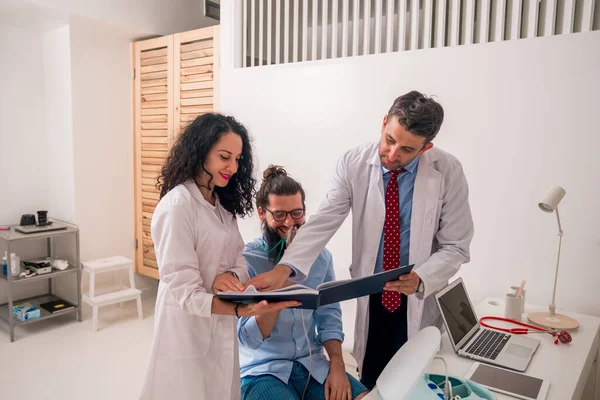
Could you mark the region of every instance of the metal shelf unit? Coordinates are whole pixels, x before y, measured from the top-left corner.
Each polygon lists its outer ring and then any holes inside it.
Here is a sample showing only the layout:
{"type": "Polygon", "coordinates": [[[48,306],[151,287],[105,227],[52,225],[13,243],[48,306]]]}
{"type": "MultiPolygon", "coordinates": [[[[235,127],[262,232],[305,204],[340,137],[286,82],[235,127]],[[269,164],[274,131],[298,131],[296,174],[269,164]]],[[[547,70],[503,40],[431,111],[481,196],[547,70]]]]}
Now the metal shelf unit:
{"type": "Polygon", "coordinates": [[[8,270],[7,276],[0,272],[0,282],[4,282],[7,286],[8,302],[0,305],[0,318],[9,324],[10,342],[14,342],[14,327],[72,313],[76,315],[77,321],[81,322],[81,269],[79,245],[79,230],[76,225],[54,220],[68,226],[66,229],[44,232],[25,234],[17,232],[14,228],[19,226],[14,224],[9,231],[0,231],[0,243],[4,242],[8,257],[8,270]],[[53,257],[52,239],[68,235],[75,235],[75,264],[70,263],[67,269],[26,278],[11,275],[10,261],[11,247],[17,241],[46,240],[47,246],[47,257],[53,257]],[[51,313],[40,307],[41,303],[61,299],[53,293],[53,278],[70,274],[76,274],[77,301],[73,309],[59,312],[51,313]],[[48,280],[48,293],[28,298],[15,300],[13,296],[13,286],[41,280],[48,280]],[[22,321],[13,316],[12,310],[14,305],[20,302],[28,302],[40,309],[40,317],[32,320],[22,321]]]}

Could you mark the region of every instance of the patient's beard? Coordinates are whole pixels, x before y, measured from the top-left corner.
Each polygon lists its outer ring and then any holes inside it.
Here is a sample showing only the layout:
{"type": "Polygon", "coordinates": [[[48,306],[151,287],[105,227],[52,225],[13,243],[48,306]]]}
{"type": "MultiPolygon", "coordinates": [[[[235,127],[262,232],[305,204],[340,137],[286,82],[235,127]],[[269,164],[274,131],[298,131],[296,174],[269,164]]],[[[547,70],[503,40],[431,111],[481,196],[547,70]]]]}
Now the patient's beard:
{"type": "Polygon", "coordinates": [[[265,239],[266,249],[269,251],[268,256],[270,261],[275,262],[279,259],[280,260],[282,258],[286,248],[285,243],[285,237],[282,243],[282,239],[277,231],[270,228],[266,222],[263,222],[262,226],[264,241],[265,239]],[[277,246],[277,250],[271,250],[276,246],[277,246]],[[284,246],[282,250],[280,246],[284,246]]]}

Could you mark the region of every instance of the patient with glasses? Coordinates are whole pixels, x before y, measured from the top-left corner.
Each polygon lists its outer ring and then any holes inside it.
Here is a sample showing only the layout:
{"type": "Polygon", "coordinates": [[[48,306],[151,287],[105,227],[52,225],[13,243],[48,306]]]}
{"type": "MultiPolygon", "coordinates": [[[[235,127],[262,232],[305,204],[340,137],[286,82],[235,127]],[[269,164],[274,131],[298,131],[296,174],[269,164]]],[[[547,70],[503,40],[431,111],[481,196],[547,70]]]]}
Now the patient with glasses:
{"type": "MultiPolygon", "coordinates": [[[[270,399],[322,399],[341,400],[360,399],[368,393],[367,388],[345,371],[341,345],[344,338],[342,329],[341,310],[339,304],[332,304],[313,310],[287,309],[250,318],[241,317],[238,321],[238,330],[241,376],[241,400],[270,399]],[[326,351],[330,361],[324,356],[326,351]]],[[[256,197],[256,203],[262,226],[262,236],[247,244],[244,251],[250,277],[269,271],[278,263],[290,242],[290,230],[295,230],[304,224],[305,212],[305,193],[301,185],[287,174],[283,167],[271,166],[263,173],[263,181],[256,197]]],[[[317,258],[303,284],[314,289],[321,283],[335,280],[332,257],[328,250],[324,249],[317,258]]]]}

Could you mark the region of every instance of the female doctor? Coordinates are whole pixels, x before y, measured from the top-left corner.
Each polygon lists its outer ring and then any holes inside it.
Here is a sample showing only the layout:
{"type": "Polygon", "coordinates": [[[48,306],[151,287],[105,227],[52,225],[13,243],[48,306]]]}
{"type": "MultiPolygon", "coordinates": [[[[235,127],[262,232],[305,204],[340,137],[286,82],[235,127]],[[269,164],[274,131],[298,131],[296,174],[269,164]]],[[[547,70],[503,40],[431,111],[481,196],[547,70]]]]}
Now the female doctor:
{"type": "Polygon", "coordinates": [[[295,302],[271,304],[264,302],[240,306],[219,300],[212,294],[218,291],[243,291],[242,282],[248,279],[246,264],[242,254],[244,244],[237,226],[237,218],[251,213],[255,182],[249,134],[245,128],[233,118],[217,114],[205,114],[195,119],[173,145],[158,181],[161,199],[154,212],[151,228],[160,275],[155,314],[155,330],[150,361],[141,395],[141,399],[195,399],[240,399],[240,379],[235,316],[246,317],[274,311],[299,304],[295,302]]]}

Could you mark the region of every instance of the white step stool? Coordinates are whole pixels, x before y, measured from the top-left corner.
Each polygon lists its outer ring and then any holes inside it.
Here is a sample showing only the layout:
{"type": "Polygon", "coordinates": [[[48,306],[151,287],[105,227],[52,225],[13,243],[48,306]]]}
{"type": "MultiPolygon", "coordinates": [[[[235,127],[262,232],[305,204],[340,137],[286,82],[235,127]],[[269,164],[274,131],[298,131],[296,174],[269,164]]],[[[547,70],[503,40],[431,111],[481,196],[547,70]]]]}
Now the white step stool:
{"type": "Polygon", "coordinates": [[[98,327],[98,308],[102,306],[114,304],[135,299],[137,302],[138,318],[143,319],[141,299],[141,291],[135,288],[133,261],[125,257],[118,256],[90,261],[82,263],[83,270],[88,272],[90,277],[89,288],[89,296],[83,295],[82,300],[93,307],[93,331],[97,331],[98,327]],[[127,270],[129,274],[129,288],[124,288],[120,290],[100,295],[95,295],[95,281],[97,273],[119,271],[122,270],[127,270]]]}

